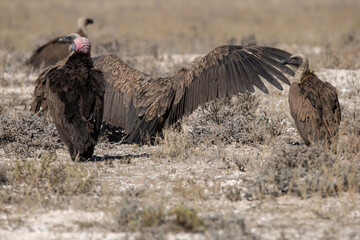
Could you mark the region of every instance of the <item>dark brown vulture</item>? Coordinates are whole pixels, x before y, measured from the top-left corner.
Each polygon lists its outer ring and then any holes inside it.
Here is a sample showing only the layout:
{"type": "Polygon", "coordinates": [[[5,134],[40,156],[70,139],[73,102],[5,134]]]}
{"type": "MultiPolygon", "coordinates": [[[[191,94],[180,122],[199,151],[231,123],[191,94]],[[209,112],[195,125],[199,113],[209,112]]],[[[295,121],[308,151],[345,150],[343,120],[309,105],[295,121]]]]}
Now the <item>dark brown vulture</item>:
{"type": "Polygon", "coordinates": [[[102,56],[94,58],[94,66],[102,71],[107,84],[105,98],[103,120],[111,125],[123,128],[127,135],[123,141],[127,143],[141,143],[144,136],[152,136],[161,131],[164,126],[174,123],[182,116],[190,114],[201,104],[216,98],[230,98],[235,94],[255,91],[254,85],[266,94],[268,90],[260,77],[266,80],[281,91],[282,87],[278,80],[291,85],[284,73],[294,76],[294,71],[281,63],[283,59],[292,55],[282,50],[268,47],[252,46],[247,47],[231,45],[218,47],[200,59],[194,62],[191,68],[182,68],[172,77],[154,77],[141,72],[129,66],[115,55],[102,56]]]}
{"type": "Polygon", "coordinates": [[[71,53],[64,59],[56,64],[45,69],[41,72],[36,80],[36,84],[33,103],[30,109],[35,113],[40,111],[42,107],[46,106],[50,113],[62,140],[66,145],[71,156],[72,160],[83,161],[91,157],[98,139],[99,132],[102,122],[102,118],[104,102],[104,95],[105,89],[103,76],[101,71],[94,68],[90,53],[91,45],[87,38],[81,37],[76,32],[58,40],[64,42],[71,42],[70,49],[71,53]]]}
{"type": "MultiPolygon", "coordinates": [[[[38,68],[42,66],[45,67],[56,64],[59,61],[68,56],[69,53],[68,48],[68,44],[64,42],[57,41],[65,36],[60,36],[62,37],[57,37],[53,39],[47,43],[41,46],[34,51],[32,55],[26,62],[26,64],[35,67],[33,68],[38,68]]],[[[93,20],[85,17],[80,17],[78,20],[78,25],[79,29],[77,33],[82,37],[88,37],[87,24],[93,24],[93,20]]]]}
{"type": "Polygon", "coordinates": [[[307,58],[299,53],[284,60],[282,64],[288,64],[291,66],[299,67],[294,77],[300,82],[293,82],[290,87],[288,99],[289,103],[290,111],[300,135],[307,145],[323,142],[329,146],[333,143],[337,143],[339,127],[341,119],[341,111],[336,88],[329,83],[321,81],[313,72],[309,70],[309,63],[307,58]]]}

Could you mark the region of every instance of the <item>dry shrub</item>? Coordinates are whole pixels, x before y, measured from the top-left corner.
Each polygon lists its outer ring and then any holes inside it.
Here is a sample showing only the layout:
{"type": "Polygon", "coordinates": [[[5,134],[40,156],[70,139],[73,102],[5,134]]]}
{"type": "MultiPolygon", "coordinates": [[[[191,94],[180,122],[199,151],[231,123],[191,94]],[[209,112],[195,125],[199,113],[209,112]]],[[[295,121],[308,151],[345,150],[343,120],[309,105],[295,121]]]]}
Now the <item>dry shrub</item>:
{"type": "Polygon", "coordinates": [[[357,108],[352,111],[349,111],[345,108],[342,112],[342,121],[340,127],[340,138],[339,142],[337,146],[337,151],[341,158],[351,160],[355,160],[360,161],[360,113],[357,108]]]}
{"type": "Polygon", "coordinates": [[[270,154],[265,158],[263,162],[256,164],[259,168],[256,171],[256,177],[254,181],[255,188],[250,191],[258,197],[269,194],[277,196],[289,193],[293,193],[304,198],[310,197],[315,194],[321,195],[323,197],[340,195],[343,192],[360,192],[360,115],[356,110],[350,111],[344,108],[342,114],[342,121],[340,126],[339,141],[332,152],[323,146],[316,145],[309,147],[303,145],[299,146],[289,145],[283,141],[270,143],[271,150],[270,154]]]}
{"type": "Polygon", "coordinates": [[[275,148],[270,157],[267,158],[257,176],[256,183],[256,193],[260,195],[257,197],[269,194],[277,196],[287,193],[294,193],[304,198],[308,198],[315,194],[319,194],[323,197],[334,196],[339,194],[344,191],[360,192],[360,165],[359,161],[352,161],[342,160],[336,155],[325,148],[317,146],[310,147],[300,146],[283,145],[275,148]]]}
{"type": "Polygon", "coordinates": [[[28,96],[24,96],[24,94],[14,92],[6,93],[6,88],[5,91],[6,94],[5,94],[4,98],[0,99],[1,100],[1,104],[0,108],[2,109],[0,113],[2,112],[1,116],[2,115],[8,115],[6,114],[10,112],[14,112],[17,116],[17,114],[22,114],[22,109],[24,109],[25,110],[27,106],[29,101],[29,97],[28,96]],[[20,110],[20,111],[17,110],[21,109],[20,110]]]}
{"type": "Polygon", "coordinates": [[[49,118],[45,118],[39,117],[29,112],[26,111],[22,113],[22,117],[14,118],[5,115],[0,116],[0,142],[6,154],[15,155],[19,155],[23,157],[34,157],[38,149],[49,151],[55,151],[55,150],[63,147],[55,126],[50,120],[49,118]]]}
{"type": "Polygon", "coordinates": [[[251,144],[264,143],[266,138],[281,135],[281,129],[277,129],[280,119],[270,119],[265,113],[257,114],[257,110],[259,102],[255,94],[248,93],[235,96],[231,99],[215,100],[208,103],[196,110],[192,118],[186,119],[186,124],[189,129],[188,131],[188,140],[195,144],[201,143],[219,144],[237,142],[243,144],[251,144]]]}

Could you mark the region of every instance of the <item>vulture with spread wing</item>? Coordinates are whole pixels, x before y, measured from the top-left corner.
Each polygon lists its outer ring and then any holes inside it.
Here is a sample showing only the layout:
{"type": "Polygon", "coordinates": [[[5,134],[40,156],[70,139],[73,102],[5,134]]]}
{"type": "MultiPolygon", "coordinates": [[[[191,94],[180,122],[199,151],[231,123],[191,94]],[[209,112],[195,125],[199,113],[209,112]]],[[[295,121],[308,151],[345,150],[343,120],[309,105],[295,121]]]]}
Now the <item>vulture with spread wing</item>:
{"type": "Polygon", "coordinates": [[[105,95],[103,120],[111,125],[123,128],[126,134],[124,142],[129,143],[141,143],[143,136],[153,136],[165,126],[176,122],[179,118],[192,112],[201,104],[217,98],[231,97],[235,94],[249,92],[254,92],[256,87],[265,93],[269,93],[261,78],[267,81],[278,89],[283,90],[279,80],[287,84],[291,84],[284,73],[294,76],[294,72],[288,67],[282,64],[283,59],[288,58],[291,54],[282,50],[268,47],[252,46],[247,47],[231,45],[218,47],[200,59],[193,63],[192,67],[179,70],[173,77],[154,77],[141,72],[129,66],[115,55],[102,56],[94,58],[94,66],[103,71],[105,80],[107,84],[105,95]]]}
{"type": "Polygon", "coordinates": [[[67,147],[72,159],[82,161],[91,158],[98,139],[100,129],[102,122],[102,118],[104,102],[104,95],[105,89],[103,76],[101,71],[94,68],[90,53],[91,45],[87,38],[81,37],[77,33],[73,33],[59,40],[65,42],[71,42],[70,49],[70,55],[55,65],[50,66],[42,71],[36,80],[35,94],[31,109],[34,112],[38,112],[43,108],[47,108],[50,113],[62,140],[67,147]]]}
{"type": "Polygon", "coordinates": [[[309,62],[307,58],[300,54],[295,54],[283,61],[283,64],[298,67],[295,76],[300,82],[293,82],[290,87],[288,99],[291,113],[299,133],[301,137],[308,146],[314,143],[326,143],[329,147],[333,143],[337,143],[338,137],[339,127],[341,119],[341,111],[336,88],[329,83],[321,81],[313,72],[309,70],[309,62]]]}
{"type": "MultiPolygon", "coordinates": [[[[65,36],[61,37],[57,37],[53,39],[47,43],[41,46],[34,51],[32,55],[26,62],[26,64],[35,67],[33,68],[38,68],[42,66],[45,67],[56,64],[59,61],[63,59],[68,56],[69,52],[68,51],[68,44],[64,42],[57,41],[65,36]]],[[[83,17],[78,18],[78,25],[79,29],[77,33],[82,37],[88,37],[87,24],[93,24],[93,20],[89,18],[83,17]]]]}

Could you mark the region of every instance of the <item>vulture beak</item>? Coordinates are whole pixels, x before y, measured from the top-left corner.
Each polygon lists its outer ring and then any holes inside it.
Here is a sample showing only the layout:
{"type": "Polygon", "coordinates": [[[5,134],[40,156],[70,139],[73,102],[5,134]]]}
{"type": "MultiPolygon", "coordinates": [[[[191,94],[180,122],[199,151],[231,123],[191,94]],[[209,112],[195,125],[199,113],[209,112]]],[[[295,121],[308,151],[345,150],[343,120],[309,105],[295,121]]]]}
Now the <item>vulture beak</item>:
{"type": "Polygon", "coordinates": [[[64,37],[59,38],[58,42],[61,42],[70,43],[74,41],[74,39],[78,38],[81,36],[77,33],[72,33],[64,37]]]}
{"type": "Polygon", "coordinates": [[[301,59],[297,57],[290,57],[288,58],[287,58],[283,60],[282,59],[282,64],[285,65],[292,65],[296,67],[299,67],[301,63],[302,59],[301,59]]]}
{"type": "Polygon", "coordinates": [[[69,36],[67,36],[59,38],[58,42],[71,43],[73,40],[73,38],[69,36]]]}
{"type": "Polygon", "coordinates": [[[284,65],[288,64],[290,59],[291,58],[289,58],[282,60],[281,64],[282,63],[284,65]]]}
{"type": "Polygon", "coordinates": [[[86,22],[85,25],[92,24],[94,23],[93,19],[88,18],[87,20],[86,18],[86,22]]]}

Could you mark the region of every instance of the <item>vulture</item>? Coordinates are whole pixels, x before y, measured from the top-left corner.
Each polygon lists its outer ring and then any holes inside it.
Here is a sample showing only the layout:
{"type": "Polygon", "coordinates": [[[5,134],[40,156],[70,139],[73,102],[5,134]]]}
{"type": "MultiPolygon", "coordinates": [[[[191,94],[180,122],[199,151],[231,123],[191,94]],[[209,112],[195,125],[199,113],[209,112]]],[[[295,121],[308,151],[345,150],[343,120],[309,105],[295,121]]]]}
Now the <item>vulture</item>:
{"type": "Polygon", "coordinates": [[[288,99],[291,115],[294,120],[296,126],[301,137],[308,146],[312,144],[325,144],[331,148],[332,143],[336,143],[338,139],[339,127],[341,119],[341,111],[336,88],[329,83],[321,81],[309,68],[309,61],[303,54],[295,54],[282,61],[284,65],[294,66],[298,68],[295,74],[295,78],[300,82],[293,82],[290,87],[288,99]]]}
{"type": "Polygon", "coordinates": [[[37,78],[31,110],[35,113],[39,112],[42,108],[46,107],[50,113],[61,139],[67,147],[73,161],[84,161],[92,157],[95,146],[97,142],[102,121],[104,102],[105,84],[103,76],[101,71],[94,68],[92,59],[90,55],[91,47],[89,40],[76,33],[73,33],[63,38],[59,39],[60,42],[71,42],[69,49],[71,53],[65,58],[56,64],[48,67],[41,72],[37,78]]]}
{"type": "Polygon", "coordinates": [[[224,45],[216,48],[201,58],[195,61],[191,67],[181,69],[172,77],[154,77],[139,71],[129,66],[122,60],[114,55],[106,55],[93,58],[95,67],[103,72],[106,83],[103,118],[106,123],[124,129],[125,137],[121,140],[125,143],[138,143],[142,144],[144,140],[157,134],[166,126],[175,122],[183,116],[191,113],[201,104],[217,98],[230,98],[235,94],[249,92],[254,92],[256,87],[265,93],[269,93],[261,78],[263,78],[279,90],[283,90],[279,80],[284,83],[290,85],[289,79],[283,74],[294,76],[294,71],[287,66],[282,64],[283,59],[290,57],[290,53],[276,48],[257,46],[250,46],[224,45]]]}
{"type": "MultiPolygon", "coordinates": [[[[57,41],[64,36],[60,37],[56,37],[47,43],[41,46],[34,51],[31,57],[27,60],[25,64],[29,65],[35,68],[38,68],[42,66],[45,67],[56,64],[59,61],[68,56],[68,43],[57,41]]],[[[92,19],[84,17],[80,17],[78,20],[78,25],[79,29],[77,33],[82,37],[87,37],[88,34],[87,27],[88,24],[93,24],[94,21],[92,19]]]]}

